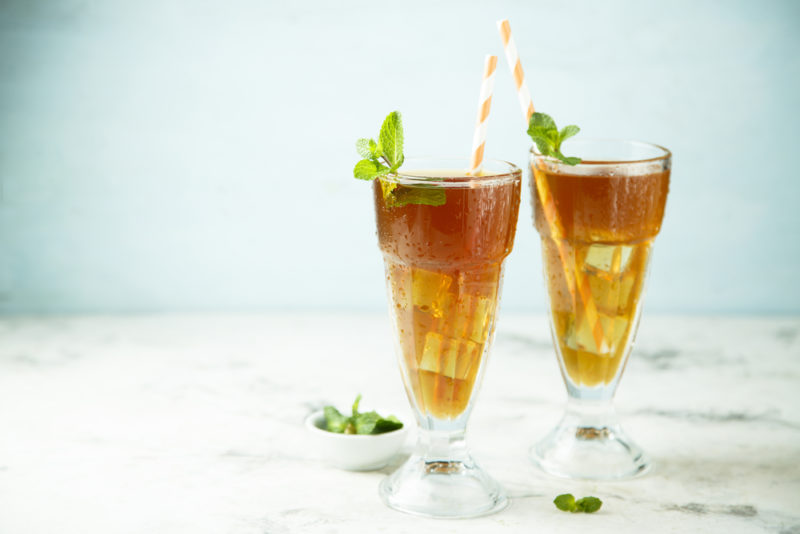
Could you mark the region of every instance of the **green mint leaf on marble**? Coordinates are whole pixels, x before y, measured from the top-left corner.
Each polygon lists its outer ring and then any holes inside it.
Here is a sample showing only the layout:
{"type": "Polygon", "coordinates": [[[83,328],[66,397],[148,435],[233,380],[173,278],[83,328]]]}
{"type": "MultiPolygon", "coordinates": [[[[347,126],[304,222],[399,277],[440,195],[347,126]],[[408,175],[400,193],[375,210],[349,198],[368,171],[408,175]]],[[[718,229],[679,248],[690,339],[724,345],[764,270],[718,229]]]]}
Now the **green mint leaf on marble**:
{"type": "Polygon", "coordinates": [[[556,497],[553,501],[556,507],[560,510],[570,512],[574,511],[576,507],[574,495],[570,494],[561,494],[556,497]]]}
{"type": "Polygon", "coordinates": [[[350,434],[371,435],[379,434],[396,430],[403,427],[403,423],[398,420],[395,416],[391,415],[385,418],[373,411],[363,413],[359,411],[359,407],[361,399],[361,395],[359,394],[352,405],[351,416],[347,417],[342,414],[333,406],[327,406],[323,409],[326,421],[326,430],[338,433],[350,434]]]}
{"type": "Polygon", "coordinates": [[[575,501],[576,508],[580,511],[587,513],[593,513],[600,509],[602,505],[602,501],[598,498],[592,496],[588,496],[575,501]]]}
{"type": "Polygon", "coordinates": [[[571,494],[561,494],[556,497],[553,502],[558,509],[566,512],[579,513],[593,513],[599,510],[602,505],[602,501],[598,498],[591,496],[584,497],[576,501],[574,496],[571,494]]]}
{"type": "Polygon", "coordinates": [[[582,159],[575,157],[566,157],[560,151],[562,143],[567,139],[577,134],[580,130],[579,126],[573,125],[566,126],[560,131],[559,131],[554,120],[547,114],[537,112],[531,116],[527,132],[536,145],[538,149],[543,155],[553,157],[568,165],[576,165],[580,163],[582,159]]]}

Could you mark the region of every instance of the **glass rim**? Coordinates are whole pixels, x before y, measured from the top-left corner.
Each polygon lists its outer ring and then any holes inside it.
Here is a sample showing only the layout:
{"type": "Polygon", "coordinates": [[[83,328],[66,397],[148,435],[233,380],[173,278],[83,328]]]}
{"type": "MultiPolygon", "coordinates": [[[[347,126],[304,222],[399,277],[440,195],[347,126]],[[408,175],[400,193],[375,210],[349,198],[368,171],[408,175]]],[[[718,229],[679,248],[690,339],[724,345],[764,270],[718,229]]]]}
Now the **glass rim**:
{"type": "Polygon", "coordinates": [[[471,176],[467,175],[470,164],[470,159],[462,156],[423,156],[404,159],[403,168],[410,164],[419,166],[420,170],[415,174],[408,169],[401,169],[397,172],[380,177],[395,182],[405,184],[417,184],[421,183],[441,185],[447,187],[469,186],[477,183],[484,184],[490,184],[499,183],[521,179],[522,169],[509,161],[489,158],[484,159],[482,169],[483,174],[479,176],[471,176]],[[457,176],[436,175],[426,176],[425,171],[446,171],[448,170],[457,170],[462,174],[457,176]],[[499,167],[503,170],[495,171],[485,171],[486,165],[491,163],[491,167],[499,167]],[[423,165],[427,161],[431,162],[431,165],[423,165]],[[453,164],[449,166],[441,162],[447,162],[453,164]]]}
{"type": "MultiPolygon", "coordinates": [[[[594,161],[583,161],[575,166],[599,166],[618,165],[648,163],[670,160],[673,153],[664,146],[649,142],[620,138],[610,138],[582,137],[583,138],[571,140],[573,142],[613,142],[622,144],[644,146],[642,147],[654,148],[661,152],[660,155],[648,158],[630,159],[610,159],[594,161]]],[[[562,163],[558,159],[551,156],[547,156],[539,152],[537,145],[534,142],[529,151],[533,156],[541,158],[547,158],[555,162],[562,163]]]]}

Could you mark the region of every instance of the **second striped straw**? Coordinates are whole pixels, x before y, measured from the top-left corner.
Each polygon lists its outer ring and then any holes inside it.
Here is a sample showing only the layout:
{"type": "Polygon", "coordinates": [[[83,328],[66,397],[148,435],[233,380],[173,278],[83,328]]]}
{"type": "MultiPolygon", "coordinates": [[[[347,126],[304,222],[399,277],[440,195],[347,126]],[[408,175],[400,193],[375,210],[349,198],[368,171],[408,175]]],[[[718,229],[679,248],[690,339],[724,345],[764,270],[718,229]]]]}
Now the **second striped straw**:
{"type": "MultiPolygon", "coordinates": [[[[536,187],[546,220],[550,228],[550,232],[557,247],[568,288],[574,301],[581,304],[585,313],[585,320],[595,342],[597,352],[604,350],[605,338],[603,327],[600,321],[589,282],[579,269],[572,276],[570,265],[575,263],[570,257],[561,240],[564,236],[564,231],[557,214],[554,198],[545,179],[537,179],[533,172],[536,187]]],[[[527,126],[534,111],[529,89],[528,89],[519,57],[511,33],[509,21],[504,19],[496,23],[502,40],[509,68],[514,79],[522,112],[527,126]]]]}
{"type": "Polygon", "coordinates": [[[526,83],[520,59],[514,42],[511,33],[510,23],[505,19],[497,22],[508,65],[511,71],[514,80],[517,93],[522,112],[525,119],[526,127],[534,111],[534,108],[528,87],[526,83]]]}

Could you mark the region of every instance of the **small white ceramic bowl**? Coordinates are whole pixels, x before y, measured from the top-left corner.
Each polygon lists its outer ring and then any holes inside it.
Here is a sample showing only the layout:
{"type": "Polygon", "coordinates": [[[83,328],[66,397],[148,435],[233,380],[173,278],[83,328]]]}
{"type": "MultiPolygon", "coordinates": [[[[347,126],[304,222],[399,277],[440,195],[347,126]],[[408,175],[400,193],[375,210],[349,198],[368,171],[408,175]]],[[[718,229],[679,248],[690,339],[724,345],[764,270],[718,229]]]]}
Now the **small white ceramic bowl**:
{"type": "Polygon", "coordinates": [[[305,419],[305,425],[314,442],[314,446],[324,461],[340,469],[355,471],[365,471],[379,469],[385,466],[399,450],[405,442],[407,434],[407,428],[406,424],[400,429],[381,434],[370,435],[341,434],[324,430],[325,422],[324,412],[320,410],[312,413],[305,419]]]}

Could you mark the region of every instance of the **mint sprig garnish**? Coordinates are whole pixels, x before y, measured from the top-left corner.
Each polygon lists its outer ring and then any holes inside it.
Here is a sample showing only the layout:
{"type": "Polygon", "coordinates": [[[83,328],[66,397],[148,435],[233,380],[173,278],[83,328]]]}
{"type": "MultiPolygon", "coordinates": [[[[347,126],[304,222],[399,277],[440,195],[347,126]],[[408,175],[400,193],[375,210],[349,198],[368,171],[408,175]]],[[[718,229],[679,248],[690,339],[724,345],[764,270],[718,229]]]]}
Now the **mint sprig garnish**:
{"type": "MultiPolygon", "coordinates": [[[[404,161],[403,147],[404,143],[404,137],[401,114],[397,111],[393,111],[385,119],[381,127],[377,143],[374,139],[362,138],[356,141],[356,150],[362,158],[355,166],[353,172],[356,179],[371,180],[390,174],[396,173],[404,161]]],[[[386,180],[380,182],[383,197],[388,207],[400,207],[412,204],[436,206],[444,205],[446,201],[446,194],[443,188],[432,185],[410,185],[399,187],[397,183],[386,180]]]]}
{"type": "Polygon", "coordinates": [[[352,407],[351,416],[346,416],[342,414],[333,406],[324,406],[324,412],[326,423],[326,430],[337,433],[368,435],[369,434],[379,434],[389,432],[403,427],[403,423],[393,415],[384,418],[374,411],[362,413],[358,410],[361,398],[360,393],[356,398],[352,407]]]}
{"type": "Polygon", "coordinates": [[[557,496],[553,502],[558,509],[566,512],[579,513],[593,513],[599,510],[602,505],[602,501],[598,498],[591,496],[584,497],[580,499],[576,500],[572,494],[563,494],[557,496]]]}
{"type": "Polygon", "coordinates": [[[356,148],[359,154],[363,159],[358,162],[354,168],[354,177],[363,180],[371,180],[377,177],[396,172],[404,161],[403,148],[403,134],[402,119],[399,112],[393,111],[385,119],[381,127],[378,138],[378,142],[372,139],[362,138],[356,142],[356,148]]]}
{"type": "Polygon", "coordinates": [[[537,112],[531,116],[527,132],[532,139],[536,144],[540,152],[544,155],[553,157],[568,165],[575,166],[583,161],[577,157],[566,157],[560,151],[562,143],[567,139],[577,134],[581,129],[575,125],[568,125],[559,131],[554,120],[549,115],[537,112]]]}

